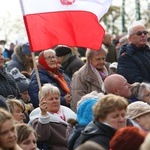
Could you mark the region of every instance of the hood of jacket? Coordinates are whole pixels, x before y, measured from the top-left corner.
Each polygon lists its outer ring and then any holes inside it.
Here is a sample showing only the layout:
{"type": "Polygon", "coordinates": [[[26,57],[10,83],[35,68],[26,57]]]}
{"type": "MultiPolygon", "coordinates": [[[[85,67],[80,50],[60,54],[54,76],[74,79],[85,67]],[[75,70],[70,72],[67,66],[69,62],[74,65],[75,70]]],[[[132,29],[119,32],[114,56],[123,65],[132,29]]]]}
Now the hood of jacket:
{"type": "Polygon", "coordinates": [[[21,51],[22,47],[22,45],[17,45],[14,50],[14,52],[12,56],[12,59],[16,60],[14,59],[16,59],[22,64],[26,64],[27,63],[25,58],[21,51]]]}

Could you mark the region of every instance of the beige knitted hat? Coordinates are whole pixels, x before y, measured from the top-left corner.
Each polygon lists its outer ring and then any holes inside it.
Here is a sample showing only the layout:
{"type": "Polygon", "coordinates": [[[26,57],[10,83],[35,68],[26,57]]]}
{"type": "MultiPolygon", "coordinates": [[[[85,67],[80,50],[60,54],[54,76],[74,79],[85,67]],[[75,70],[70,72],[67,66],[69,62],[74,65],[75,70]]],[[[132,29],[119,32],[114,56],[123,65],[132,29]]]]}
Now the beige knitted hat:
{"type": "Polygon", "coordinates": [[[138,102],[134,102],[128,105],[127,110],[126,116],[131,119],[134,119],[147,113],[150,113],[150,105],[146,103],[141,101],[136,101],[138,102]]]}

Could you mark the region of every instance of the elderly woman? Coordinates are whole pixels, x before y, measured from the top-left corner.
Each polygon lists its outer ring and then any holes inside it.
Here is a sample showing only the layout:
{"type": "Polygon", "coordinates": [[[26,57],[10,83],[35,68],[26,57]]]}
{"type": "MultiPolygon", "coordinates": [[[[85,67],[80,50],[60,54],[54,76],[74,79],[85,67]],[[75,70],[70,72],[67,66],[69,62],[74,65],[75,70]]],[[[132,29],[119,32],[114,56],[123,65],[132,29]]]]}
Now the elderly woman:
{"type": "MultiPolygon", "coordinates": [[[[50,83],[57,87],[60,91],[61,95],[60,101],[61,99],[61,105],[69,106],[70,104],[70,97],[71,99],[69,92],[70,94],[70,88],[69,90],[70,82],[71,82],[68,76],[64,73],[58,67],[57,59],[55,51],[51,49],[43,51],[39,54],[38,63],[38,69],[40,80],[42,86],[47,83],[50,83]]],[[[38,107],[39,105],[38,93],[39,89],[36,75],[35,70],[34,70],[31,76],[31,80],[28,91],[31,99],[31,103],[33,104],[34,108],[38,107]]]]}
{"type": "Polygon", "coordinates": [[[6,98],[10,95],[14,95],[13,96],[18,98],[19,96],[19,90],[16,84],[15,80],[9,72],[7,72],[4,66],[4,58],[3,53],[3,49],[0,45],[0,95],[1,95],[6,98]]]}
{"type": "Polygon", "coordinates": [[[9,112],[3,109],[0,109],[0,150],[21,150],[21,149],[17,144],[17,134],[15,128],[13,117],[9,112]]]}
{"type": "Polygon", "coordinates": [[[128,103],[126,99],[120,96],[115,95],[111,94],[109,94],[104,96],[94,105],[93,109],[94,119],[91,123],[88,124],[84,130],[81,135],[81,143],[83,143],[87,141],[93,141],[97,143],[107,150],[109,150],[109,143],[111,139],[114,135],[116,131],[117,130],[121,128],[126,126],[126,120],[125,113],[126,115],[126,110],[128,103]]]}
{"type": "Polygon", "coordinates": [[[30,126],[26,124],[18,124],[14,127],[16,127],[17,135],[17,142],[20,147],[24,150],[36,150],[37,148],[37,144],[36,144],[38,136],[37,135],[37,134],[34,129],[30,126]]]}
{"type": "Polygon", "coordinates": [[[131,87],[132,96],[130,96],[137,99],[135,100],[138,100],[146,102],[149,104],[150,104],[150,83],[144,83],[146,82],[138,83],[140,82],[136,82],[132,84],[131,87]]]}
{"type": "Polygon", "coordinates": [[[56,150],[60,150],[60,148],[64,150],[68,150],[67,145],[67,141],[71,128],[67,121],[70,119],[76,119],[76,115],[70,108],[63,106],[60,105],[60,92],[58,88],[57,87],[50,84],[45,84],[44,86],[43,84],[42,90],[43,91],[39,92],[39,97],[40,101],[39,108],[37,108],[31,112],[30,117],[30,123],[36,131],[39,136],[39,141],[43,142],[47,149],[56,150]]]}
{"type": "Polygon", "coordinates": [[[131,119],[133,126],[135,126],[141,129],[146,132],[149,132],[150,130],[150,105],[146,103],[141,101],[136,101],[138,102],[134,102],[128,105],[127,110],[127,112],[126,116],[130,119],[131,119]]]}
{"type": "Polygon", "coordinates": [[[105,61],[107,53],[107,50],[106,50],[103,45],[100,50],[97,51],[89,49],[86,51],[86,55],[87,59],[86,64],[79,69],[74,75],[72,79],[71,88],[72,101],[71,102],[71,109],[74,111],[76,111],[76,107],[77,103],[81,98],[83,96],[93,91],[102,92],[103,92],[102,87],[104,79],[108,76],[108,72],[105,66],[105,61]]]}

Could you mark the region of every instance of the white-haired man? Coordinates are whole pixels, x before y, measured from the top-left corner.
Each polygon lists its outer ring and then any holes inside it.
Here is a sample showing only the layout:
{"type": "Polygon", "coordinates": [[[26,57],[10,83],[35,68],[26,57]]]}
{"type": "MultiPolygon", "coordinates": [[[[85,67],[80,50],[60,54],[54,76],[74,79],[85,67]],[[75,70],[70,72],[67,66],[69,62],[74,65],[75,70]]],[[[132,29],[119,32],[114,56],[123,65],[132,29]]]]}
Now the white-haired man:
{"type": "Polygon", "coordinates": [[[118,60],[118,62],[117,73],[123,75],[130,84],[136,82],[140,82],[140,83],[144,81],[146,82],[150,82],[150,49],[148,45],[147,44],[147,38],[148,32],[143,24],[142,24],[138,22],[129,27],[128,32],[128,39],[130,43],[122,46],[121,55],[118,60]]]}

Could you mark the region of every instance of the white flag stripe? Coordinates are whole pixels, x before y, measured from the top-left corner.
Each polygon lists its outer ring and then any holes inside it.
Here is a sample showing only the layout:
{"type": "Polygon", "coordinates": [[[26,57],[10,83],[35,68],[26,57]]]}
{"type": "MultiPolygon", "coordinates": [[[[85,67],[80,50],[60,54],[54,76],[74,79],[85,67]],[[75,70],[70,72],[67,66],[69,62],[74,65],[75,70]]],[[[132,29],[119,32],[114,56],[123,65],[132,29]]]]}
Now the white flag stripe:
{"type": "Polygon", "coordinates": [[[98,18],[98,20],[107,12],[112,2],[112,0],[77,0],[71,5],[62,5],[60,1],[61,0],[20,0],[21,5],[22,9],[23,15],[33,14],[40,13],[63,11],[87,11],[95,14],[98,18]]]}

